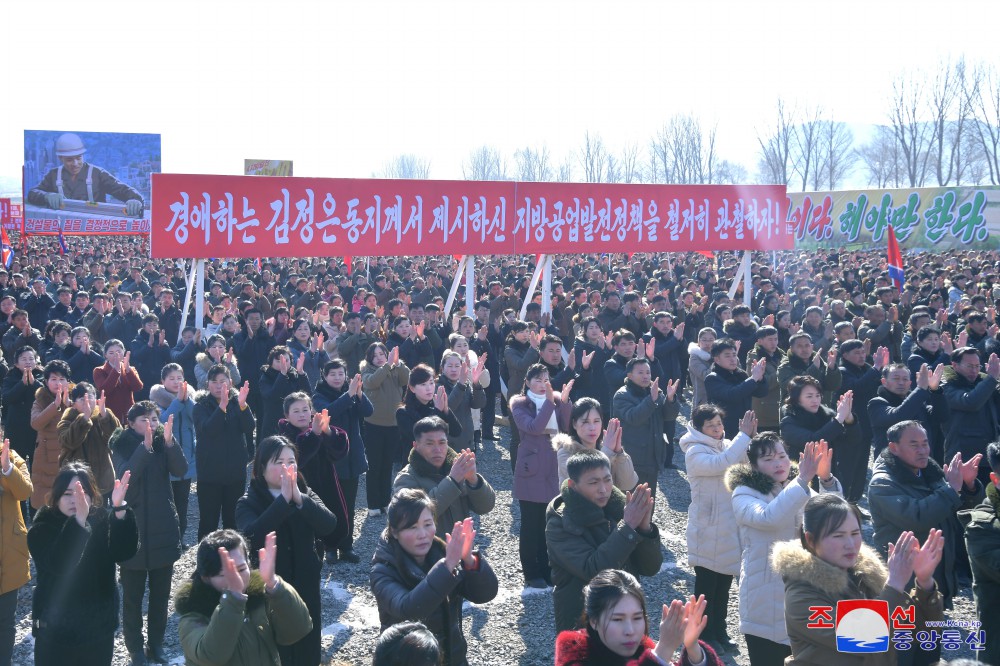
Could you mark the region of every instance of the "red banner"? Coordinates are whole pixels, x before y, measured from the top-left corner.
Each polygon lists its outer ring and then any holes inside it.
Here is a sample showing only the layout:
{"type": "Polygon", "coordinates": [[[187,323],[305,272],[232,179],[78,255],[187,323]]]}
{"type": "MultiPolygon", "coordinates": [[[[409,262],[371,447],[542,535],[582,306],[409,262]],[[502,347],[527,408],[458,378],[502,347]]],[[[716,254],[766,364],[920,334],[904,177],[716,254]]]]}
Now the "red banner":
{"type": "Polygon", "coordinates": [[[487,255],[700,250],[791,249],[793,238],[786,225],[784,186],[650,185],[293,178],[170,174],[152,174],[152,256],[158,258],[357,256],[464,254],[487,255]]]}
{"type": "Polygon", "coordinates": [[[0,198],[0,226],[7,229],[12,222],[11,198],[0,198]]]}

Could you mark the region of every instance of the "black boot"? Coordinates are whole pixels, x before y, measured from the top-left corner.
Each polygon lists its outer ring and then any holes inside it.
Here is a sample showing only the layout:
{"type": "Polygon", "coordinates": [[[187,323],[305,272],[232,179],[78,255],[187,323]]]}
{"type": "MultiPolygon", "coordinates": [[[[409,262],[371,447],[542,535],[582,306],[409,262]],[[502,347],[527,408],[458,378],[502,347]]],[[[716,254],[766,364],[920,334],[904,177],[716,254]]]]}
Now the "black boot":
{"type": "Polygon", "coordinates": [[[163,651],[162,646],[156,645],[147,645],[145,652],[146,661],[150,663],[165,664],[170,663],[163,651]]]}
{"type": "Polygon", "coordinates": [[[474,433],[474,451],[480,451],[482,444],[482,431],[477,429],[474,433]]]}
{"type": "Polygon", "coordinates": [[[359,556],[351,549],[340,549],[339,554],[339,561],[355,564],[359,563],[361,560],[359,556]]]}
{"type": "Polygon", "coordinates": [[[137,652],[129,652],[129,666],[147,666],[147,660],[144,653],[141,651],[137,652]]]}

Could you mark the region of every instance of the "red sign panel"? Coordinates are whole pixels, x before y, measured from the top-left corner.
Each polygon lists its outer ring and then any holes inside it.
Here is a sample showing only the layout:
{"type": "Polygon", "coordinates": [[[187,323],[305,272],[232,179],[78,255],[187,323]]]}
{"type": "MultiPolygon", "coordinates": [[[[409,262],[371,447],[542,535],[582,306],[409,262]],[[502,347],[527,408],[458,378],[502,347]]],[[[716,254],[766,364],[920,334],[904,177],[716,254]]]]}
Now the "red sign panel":
{"type": "Polygon", "coordinates": [[[555,253],[771,249],[791,249],[794,236],[787,229],[784,186],[650,185],[293,178],[167,174],[152,174],[152,256],[157,258],[355,256],[464,254],[491,255],[555,253]]]}

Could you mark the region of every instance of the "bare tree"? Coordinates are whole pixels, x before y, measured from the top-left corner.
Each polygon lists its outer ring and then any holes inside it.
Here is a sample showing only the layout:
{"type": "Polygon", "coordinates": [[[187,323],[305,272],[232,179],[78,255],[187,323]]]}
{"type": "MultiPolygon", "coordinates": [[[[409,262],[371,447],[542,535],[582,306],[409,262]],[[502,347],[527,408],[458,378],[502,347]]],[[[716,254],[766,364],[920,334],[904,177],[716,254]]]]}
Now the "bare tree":
{"type": "Polygon", "coordinates": [[[965,135],[973,115],[972,100],[976,97],[979,84],[978,70],[969,71],[963,58],[954,63],[944,62],[940,65],[929,93],[930,112],[934,126],[933,145],[933,162],[938,185],[961,184],[970,166],[968,156],[962,154],[968,145],[965,135]]]}
{"type": "Polygon", "coordinates": [[[515,178],[520,181],[529,182],[543,182],[553,180],[555,174],[552,167],[550,155],[547,147],[544,146],[538,150],[527,146],[514,152],[515,170],[515,178]]]}
{"type": "Polygon", "coordinates": [[[856,152],[857,157],[861,162],[867,177],[867,185],[881,188],[890,187],[899,187],[903,180],[904,168],[900,146],[892,129],[885,126],[878,126],[870,142],[860,147],[856,152]]]}
{"type": "Polygon", "coordinates": [[[380,171],[373,173],[373,177],[378,178],[401,179],[428,179],[430,175],[430,161],[412,154],[402,154],[385,163],[380,171]]]}
{"type": "Polygon", "coordinates": [[[806,118],[802,123],[791,128],[791,144],[792,148],[789,160],[792,166],[792,170],[800,177],[802,190],[806,190],[810,181],[810,177],[816,172],[821,156],[821,134],[823,122],[822,117],[823,113],[821,107],[816,107],[806,118]]]}
{"type": "Polygon", "coordinates": [[[644,170],[639,161],[639,149],[638,144],[632,143],[624,146],[618,161],[620,168],[620,182],[625,183],[640,183],[644,181],[644,170]]]}
{"type": "Polygon", "coordinates": [[[741,164],[732,162],[724,159],[719,164],[715,171],[714,177],[717,184],[745,184],[750,182],[748,170],[741,164]]]}
{"type": "Polygon", "coordinates": [[[462,165],[463,178],[467,180],[509,180],[506,160],[497,148],[485,145],[473,150],[466,163],[462,165]]]}
{"type": "Polygon", "coordinates": [[[583,170],[583,176],[584,182],[597,183],[614,182],[610,179],[616,177],[616,166],[615,161],[605,146],[603,140],[599,134],[592,134],[588,131],[585,135],[584,142],[577,155],[578,162],[583,170]]]}
{"type": "Polygon", "coordinates": [[[899,76],[893,83],[893,94],[890,104],[890,127],[899,146],[906,183],[911,187],[922,187],[925,182],[931,158],[931,154],[935,140],[935,124],[927,121],[927,92],[925,82],[912,73],[899,76]]]}
{"type": "Polygon", "coordinates": [[[691,115],[678,114],[672,117],[650,142],[650,155],[649,180],[656,182],[685,184],[714,183],[717,166],[716,138],[717,128],[713,126],[708,132],[703,131],[699,120],[691,115]]]}
{"type": "Polygon", "coordinates": [[[979,84],[976,90],[965,89],[973,116],[973,131],[969,133],[975,136],[981,148],[982,159],[985,164],[985,171],[991,185],[1000,185],[1000,73],[994,64],[978,66],[975,77],[979,84]]]}
{"type": "Polygon", "coordinates": [[[857,153],[853,150],[854,136],[847,124],[830,119],[821,121],[818,140],[818,161],[813,172],[813,190],[828,189],[832,190],[837,189],[849,173],[853,170],[858,158],[857,153]]]}
{"type": "Polygon", "coordinates": [[[786,109],[784,100],[779,98],[777,104],[777,119],[772,129],[766,134],[757,133],[757,137],[760,147],[758,167],[759,173],[758,180],[763,183],[788,185],[791,179],[792,163],[791,156],[795,132],[794,127],[794,114],[786,109]]]}

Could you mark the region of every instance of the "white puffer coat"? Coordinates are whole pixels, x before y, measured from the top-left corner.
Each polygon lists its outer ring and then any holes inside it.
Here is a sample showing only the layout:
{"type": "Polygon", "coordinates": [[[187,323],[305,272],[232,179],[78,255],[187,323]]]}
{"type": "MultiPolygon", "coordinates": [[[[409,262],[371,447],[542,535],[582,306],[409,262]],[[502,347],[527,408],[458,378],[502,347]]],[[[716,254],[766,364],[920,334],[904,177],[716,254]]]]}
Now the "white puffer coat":
{"type": "MultiPolygon", "coordinates": [[[[798,468],[793,462],[787,480],[782,484],[774,483],[771,478],[755,470],[748,464],[736,465],[726,473],[726,483],[732,492],[732,505],[742,547],[742,564],[739,583],[740,632],[748,634],[783,644],[789,645],[784,613],[785,586],[781,577],[769,564],[774,544],[797,538],[803,509],[810,496],[816,493],[803,487],[797,480],[798,468]]],[[[835,478],[827,488],[820,484],[821,491],[842,494],[841,484],[835,478]]]]}
{"type": "Polygon", "coordinates": [[[689,566],[702,566],[717,573],[735,576],[739,574],[741,549],[737,531],[733,529],[734,519],[731,496],[723,480],[728,467],[747,461],[746,453],[751,438],[742,432],[733,440],[716,440],[696,430],[689,423],[688,432],[680,439],[680,448],[684,452],[692,499],[688,511],[687,540],[689,566]]]}

